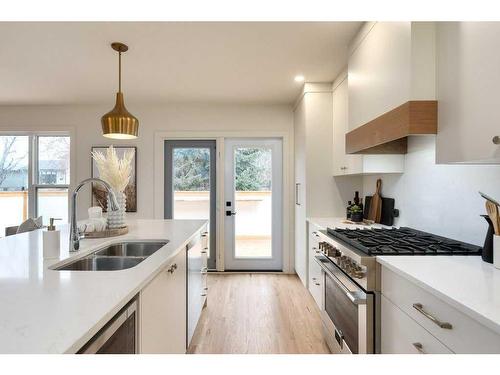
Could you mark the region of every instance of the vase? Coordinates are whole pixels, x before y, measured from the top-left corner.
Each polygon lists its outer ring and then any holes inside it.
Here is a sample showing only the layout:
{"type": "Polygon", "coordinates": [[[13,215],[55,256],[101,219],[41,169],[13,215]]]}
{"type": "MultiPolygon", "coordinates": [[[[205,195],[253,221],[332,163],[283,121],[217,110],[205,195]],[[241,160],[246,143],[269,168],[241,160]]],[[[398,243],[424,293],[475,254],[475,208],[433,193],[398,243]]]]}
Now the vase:
{"type": "Polygon", "coordinates": [[[126,227],[126,196],[124,192],[115,192],[115,194],[119,209],[117,211],[113,211],[110,209],[111,205],[110,204],[110,199],[108,195],[108,203],[107,201],[108,211],[107,209],[108,215],[107,220],[109,229],[113,229],[126,227]]]}

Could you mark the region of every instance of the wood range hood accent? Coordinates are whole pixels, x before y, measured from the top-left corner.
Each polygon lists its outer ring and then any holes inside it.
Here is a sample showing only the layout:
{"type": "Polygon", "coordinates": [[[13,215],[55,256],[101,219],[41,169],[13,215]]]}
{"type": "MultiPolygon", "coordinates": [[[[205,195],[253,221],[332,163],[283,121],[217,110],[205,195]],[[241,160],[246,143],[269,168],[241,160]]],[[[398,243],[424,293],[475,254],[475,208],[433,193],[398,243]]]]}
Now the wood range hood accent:
{"type": "Polygon", "coordinates": [[[407,137],[413,135],[437,134],[437,101],[433,100],[431,101],[409,101],[394,109],[351,131],[346,134],[346,153],[351,154],[407,154],[407,137]]]}

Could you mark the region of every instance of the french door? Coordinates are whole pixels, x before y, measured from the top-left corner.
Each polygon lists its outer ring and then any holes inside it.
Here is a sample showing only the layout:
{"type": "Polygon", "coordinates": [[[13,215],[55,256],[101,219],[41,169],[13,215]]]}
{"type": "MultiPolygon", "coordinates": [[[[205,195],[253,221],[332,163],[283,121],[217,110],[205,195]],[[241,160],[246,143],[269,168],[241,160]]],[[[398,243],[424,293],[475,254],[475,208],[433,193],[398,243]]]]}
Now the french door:
{"type": "Polygon", "coordinates": [[[264,270],[282,270],[282,170],[282,139],[243,139],[235,138],[225,140],[225,181],[224,185],[225,237],[225,251],[224,255],[225,270],[247,270],[251,271],[264,270]]]}
{"type": "Polygon", "coordinates": [[[209,220],[209,242],[208,269],[216,269],[216,140],[166,140],[164,146],[165,165],[164,200],[164,219],[202,219],[209,220]]]}

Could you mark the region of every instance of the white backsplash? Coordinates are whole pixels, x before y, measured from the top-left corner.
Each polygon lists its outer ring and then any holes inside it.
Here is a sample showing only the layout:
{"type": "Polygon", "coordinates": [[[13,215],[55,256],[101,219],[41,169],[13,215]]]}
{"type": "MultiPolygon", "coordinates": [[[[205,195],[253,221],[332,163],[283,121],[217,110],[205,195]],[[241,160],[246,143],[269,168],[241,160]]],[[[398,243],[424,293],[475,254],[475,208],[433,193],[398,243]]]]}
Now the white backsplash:
{"type": "Polygon", "coordinates": [[[398,175],[367,176],[363,177],[363,189],[364,195],[373,195],[377,178],[382,178],[382,196],[395,198],[396,206],[400,211],[400,217],[396,218],[395,225],[400,226],[406,226],[482,246],[487,228],[487,222],[478,215],[485,214],[484,199],[479,196],[478,191],[482,191],[496,199],[500,200],[500,166],[494,165],[435,165],[435,136],[415,136],[409,138],[404,174],[398,175]]]}

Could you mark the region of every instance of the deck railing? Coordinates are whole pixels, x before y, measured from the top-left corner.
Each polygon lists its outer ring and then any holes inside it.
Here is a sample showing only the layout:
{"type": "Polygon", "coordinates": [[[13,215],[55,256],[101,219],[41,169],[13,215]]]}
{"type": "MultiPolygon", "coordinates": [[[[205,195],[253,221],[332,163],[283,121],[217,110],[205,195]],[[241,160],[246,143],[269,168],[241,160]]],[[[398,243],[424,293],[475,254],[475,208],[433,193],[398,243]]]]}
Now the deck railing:
{"type": "MultiPolygon", "coordinates": [[[[18,191],[0,191],[0,237],[3,237],[5,232],[5,227],[18,225],[28,218],[28,190],[20,190],[18,191]]],[[[38,199],[43,198],[45,201],[49,198],[55,198],[58,200],[67,196],[68,193],[64,191],[50,191],[38,190],[38,199]]]]}

